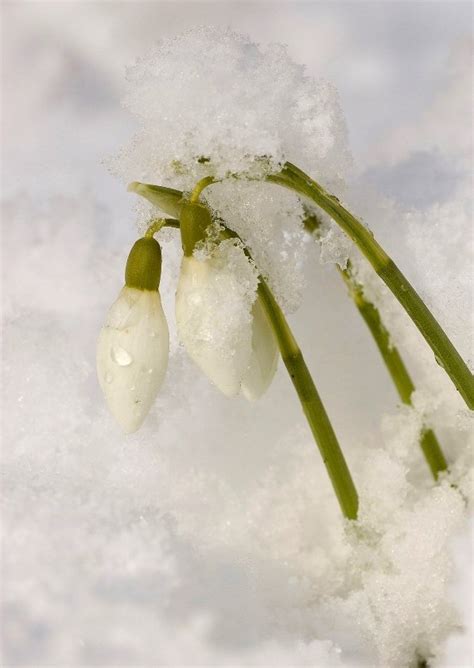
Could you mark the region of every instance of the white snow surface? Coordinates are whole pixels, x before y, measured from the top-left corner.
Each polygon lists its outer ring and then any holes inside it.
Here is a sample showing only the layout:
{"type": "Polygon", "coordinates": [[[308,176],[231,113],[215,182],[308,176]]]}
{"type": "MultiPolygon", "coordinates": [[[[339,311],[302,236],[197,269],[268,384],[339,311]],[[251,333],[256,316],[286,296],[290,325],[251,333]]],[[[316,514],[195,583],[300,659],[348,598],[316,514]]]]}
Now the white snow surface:
{"type": "Polygon", "coordinates": [[[5,104],[2,259],[3,284],[2,567],[2,666],[371,666],[400,668],[424,658],[432,668],[463,668],[473,664],[470,577],[473,529],[467,518],[473,486],[469,450],[473,438],[467,409],[401,309],[333,227],[328,227],[321,250],[301,229],[301,204],[289,193],[267,185],[229,180],[208,190],[208,203],[243,236],[286,310],[348,459],[360,494],[360,519],[353,527],[343,521],[318,453],[282,364],[268,393],[257,403],[223,397],[188,359],[175,334],[174,299],[181,257],[175,231],[160,233],[163,249],[162,299],[170,330],[170,359],[165,383],[140,432],[124,437],[107,410],[95,375],[95,343],[106,313],[122,286],[125,261],[136,236],[133,197],[98,164],[138,131],[138,138],[114,163],[122,177],[188,189],[205,167],[193,159],[200,151],[211,157],[216,174],[249,168],[249,151],[292,160],[321,180],[363,218],[419,290],[465,358],[471,358],[471,293],[470,113],[468,40],[469,11],[463,3],[404,5],[283,4],[243,11],[240,4],[24,3],[5,8],[6,83],[28,76],[28,86],[16,86],[5,104]],[[413,408],[401,407],[380,358],[333,265],[350,255],[404,356],[417,385],[413,408]],[[434,485],[417,443],[423,423],[434,426],[451,464],[451,473],[434,485]],[[119,107],[123,67],[142,57],[130,71],[129,106],[142,117],[139,130],[119,107]],[[335,88],[310,77],[336,80],[354,148],[355,171],[351,173],[346,129],[335,88]],[[204,55],[213,55],[213,76],[203,82],[204,55]],[[173,173],[170,164],[176,156],[186,169],[173,173]],[[288,50],[264,44],[287,40],[288,50]],[[225,30],[229,23],[251,39],[225,30]],[[199,28],[208,20],[223,29],[199,28]],[[290,117],[281,111],[293,103],[290,117]]]}
{"type": "Polygon", "coordinates": [[[139,120],[140,128],[113,165],[129,181],[132,173],[137,180],[169,179],[173,184],[191,187],[198,176],[211,174],[219,178],[232,174],[257,175],[275,171],[282,162],[297,156],[302,168],[324,172],[326,181],[338,181],[347,170],[348,156],[345,127],[334,86],[323,80],[316,81],[307,75],[303,65],[295,63],[281,44],[258,45],[247,36],[219,26],[199,26],[180,34],[166,38],[128,69],[127,77],[129,84],[124,104],[139,120]]]}
{"type": "MultiPolygon", "coordinates": [[[[262,181],[265,175],[279,171],[286,160],[295,161],[310,173],[322,174],[327,187],[341,187],[351,162],[347,141],[347,131],[334,86],[321,78],[316,80],[308,75],[303,65],[293,62],[283,45],[272,44],[262,47],[243,35],[221,27],[199,26],[176,36],[164,39],[127,70],[128,87],[124,103],[138,120],[139,129],[114,157],[107,161],[112,172],[128,183],[136,180],[190,190],[199,178],[210,175],[225,182],[209,191],[208,202],[245,241],[254,253],[260,269],[269,277],[282,305],[292,311],[300,305],[303,281],[304,233],[298,230],[302,214],[301,207],[294,197],[262,181]]],[[[153,207],[139,203],[140,221],[160,212],[153,207]]]]}

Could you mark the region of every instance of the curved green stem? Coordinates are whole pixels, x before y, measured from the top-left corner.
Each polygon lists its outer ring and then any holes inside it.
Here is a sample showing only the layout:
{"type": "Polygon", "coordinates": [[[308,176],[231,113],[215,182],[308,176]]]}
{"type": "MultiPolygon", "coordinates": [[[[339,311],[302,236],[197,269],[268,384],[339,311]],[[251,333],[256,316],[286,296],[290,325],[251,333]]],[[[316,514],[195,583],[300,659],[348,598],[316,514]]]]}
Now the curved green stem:
{"type": "Polygon", "coordinates": [[[156,218],[158,219],[151,220],[149,225],[144,235],[145,238],[152,238],[160,229],[166,225],[166,220],[168,219],[162,218],[156,218]]]}
{"type": "Polygon", "coordinates": [[[202,192],[205,188],[214,183],[216,183],[216,179],[212,176],[208,176],[201,179],[197,182],[191,194],[190,199],[190,203],[197,203],[202,192]]]}
{"type": "Polygon", "coordinates": [[[303,410],[319,449],[343,513],[345,517],[352,520],[357,518],[358,508],[358,495],[345,459],[329,419],[304,359],[284,315],[264,279],[261,276],[258,291],[277,340],[282,358],[300,400],[303,410]]]}
{"type": "Polygon", "coordinates": [[[406,278],[375,239],[370,231],[342,206],[337,198],[329,194],[317,183],[291,163],[287,163],[279,174],[269,176],[266,180],[288,188],[308,198],[329,214],[355,243],[406,311],[431,348],[439,365],[443,367],[462,396],[469,408],[474,409],[474,378],[469,369],[439,324],[406,278]]]}
{"type": "Polygon", "coordinates": [[[170,227],[176,229],[180,229],[180,224],[179,220],[173,219],[166,219],[165,226],[166,227],[170,227]]]}

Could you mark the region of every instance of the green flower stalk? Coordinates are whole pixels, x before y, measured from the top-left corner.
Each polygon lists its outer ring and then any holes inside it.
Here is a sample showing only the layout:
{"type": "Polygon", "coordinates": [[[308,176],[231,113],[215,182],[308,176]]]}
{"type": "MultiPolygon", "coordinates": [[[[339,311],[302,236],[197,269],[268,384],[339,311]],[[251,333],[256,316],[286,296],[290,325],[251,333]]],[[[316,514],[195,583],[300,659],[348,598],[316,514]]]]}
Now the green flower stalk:
{"type": "Polygon", "coordinates": [[[302,354],[283,313],[264,279],[260,276],[259,292],[275,334],[277,338],[281,356],[300,400],[303,410],[319,449],[330,478],[344,516],[349,519],[357,519],[358,509],[358,495],[347,464],[328,416],[302,354]]]}

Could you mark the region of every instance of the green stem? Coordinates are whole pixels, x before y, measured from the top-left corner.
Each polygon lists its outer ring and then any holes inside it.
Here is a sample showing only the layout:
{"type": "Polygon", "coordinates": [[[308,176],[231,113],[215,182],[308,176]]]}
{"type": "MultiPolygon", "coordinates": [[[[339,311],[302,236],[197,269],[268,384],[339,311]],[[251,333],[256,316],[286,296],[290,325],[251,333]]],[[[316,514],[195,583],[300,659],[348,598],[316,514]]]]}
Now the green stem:
{"type": "Polygon", "coordinates": [[[325,191],[322,187],[303,172],[290,163],[286,163],[279,174],[269,176],[266,180],[288,188],[305,196],[320,207],[334,219],[354,242],[409,315],[431,348],[439,365],[443,367],[462,396],[469,408],[474,409],[474,378],[467,366],[439,324],[406,278],[374,238],[371,232],[340,204],[339,200],[325,191]]]}
{"type": "Polygon", "coordinates": [[[343,513],[345,517],[352,520],[357,518],[358,508],[358,495],[345,459],[327,414],[301,352],[282,311],[277,303],[264,279],[261,276],[258,291],[276,337],[282,358],[300,400],[303,410],[319,449],[343,513]]]}
{"type": "Polygon", "coordinates": [[[146,239],[147,238],[152,238],[156,233],[160,231],[160,229],[166,225],[166,220],[168,219],[162,218],[156,218],[158,219],[151,220],[147,229],[144,235],[146,239]]]}
{"type": "Polygon", "coordinates": [[[426,460],[429,466],[434,479],[437,480],[440,473],[448,469],[448,465],[438,440],[433,430],[424,428],[421,434],[420,441],[420,445],[426,460]]]}
{"type": "MultiPolygon", "coordinates": [[[[405,365],[396,347],[391,344],[390,336],[381,319],[378,309],[364,297],[362,286],[356,282],[351,272],[349,264],[348,269],[339,271],[347,285],[352,298],[374,339],[403,404],[412,406],[411,396],[415,389],[413,382],[405,365]]],[[[437,479],[440,472],[447,470],[447,463],[437,438],[432,430],[424,428],[420,438],[420,446],[434,478],[437,479]]]]}
{"type": "Polygon", "coordinates": [[[215,178],[211,176],[203,178],[196,183],[190,197],[190,203],[197,203],[203,190],[210,185],[216,182],[215,178]]]}
{"type": "Polygon", "coordinates": [[[171,218],[167,218],[164,226],[166,227],[170,227],[176,229],[180,229],[180,224],[179,220],[173,219],[171,218]]]}
{"type": "Polygon", "coordinates": [[[411,396],[415,388],[397,349],[391,345],[389,333],[382,323],[378,309],[370,302],[364,298],[363,293],[362,286],[356,283],[348,270],[342,270],[339,268],[340,273],[349,288],[350,295],[371,333],[391,376],[401,400],[405,404],[411,404],[411,396]]]}

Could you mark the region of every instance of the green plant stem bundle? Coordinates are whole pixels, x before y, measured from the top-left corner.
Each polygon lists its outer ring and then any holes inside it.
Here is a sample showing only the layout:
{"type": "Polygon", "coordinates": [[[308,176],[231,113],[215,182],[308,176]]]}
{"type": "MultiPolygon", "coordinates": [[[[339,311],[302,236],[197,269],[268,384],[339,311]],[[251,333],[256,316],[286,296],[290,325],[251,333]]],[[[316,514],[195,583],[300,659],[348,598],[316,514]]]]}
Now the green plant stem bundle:
{"type": "MultiPolygon", "coordinates": [[[[401,400],[406,405],[412,405],[411,398],[415,388],[409,373],[397,348],[391,344],[390,334],[384,325],[379,312],[375,305],[365,297],[363,287],[354,277],[350,260],[346,269],[337,268],[348,288],[349,294],[372,335],[401,400]]],[[[434,479],[438,479],[439,473],[447,469],[447,463],[440,444],[433,430],[428,428],[423,428],[420,438],[420,446],[434,479]]],[[[311,234],[316,234],[322,221],[313,214],[308,212],[304,222],[305,229],[311,234]]]]}
{"type": "MultiPolygon", "coordinates": [[[[434,317],[413,288],[375,239],[370,231],[342,206],[337,198],[329,194],[318,184],[291,163],[286,163],[280,173],[266,177],[267,181],[286,187],[307,198],[329,214],[355,243],[407,312],[434,352],[436,360],[446,371],[470,408],[474,408],[474,383],[472,374],[434,317]]],[[[278,344],[282,358],[295,388],[312,432],[319,448],[344,516],[350,519],[357,519],[358,495],[338,441],[300,350],[283,313],[264,279],[260,275],[258,291],[278,344]]],[[[364,299],[362,288],[354,282],[349,271],[342,275],[348,284],[357,307],[373,335],[403,403],[410,405],[414,386],[397,350],[391,346],[389,335],[375,306],[364,299]]],[[[180,191],[134,182],[128,188],[150,200],[165,212],[179,218],[185,202],[180,191]]],[[[434,477],[448,466],[433,430],[425,429],[420,444],[434,477]]],[[[196,205],[203,189],[216,181],[211,177],[206,177],[197,184],[190,199],[196,205]]],[[[179,227],[179,221],[166,219],[166,226],[179,227]]],[[[225,235],[240,239],[238,235],[223,226],[225,235]]]]}
{"type": "Polygon", "coordinates": [[[444,368],[470,409],[474,409],[474,377],[467,366],[439,324],[406,278],[375,239],[370,231],[347,210],[341,204],[337,198],[331,195],[319,184],[291,163],[286,163],[280,173],[267,177],[267,180],[290,189],[308,198],[332,217],[357,246],[406,311],[432,349],[438,364],[444,368]]]}

